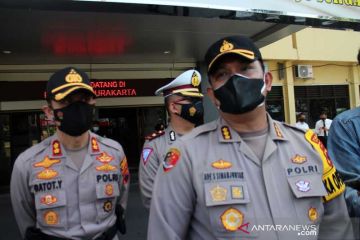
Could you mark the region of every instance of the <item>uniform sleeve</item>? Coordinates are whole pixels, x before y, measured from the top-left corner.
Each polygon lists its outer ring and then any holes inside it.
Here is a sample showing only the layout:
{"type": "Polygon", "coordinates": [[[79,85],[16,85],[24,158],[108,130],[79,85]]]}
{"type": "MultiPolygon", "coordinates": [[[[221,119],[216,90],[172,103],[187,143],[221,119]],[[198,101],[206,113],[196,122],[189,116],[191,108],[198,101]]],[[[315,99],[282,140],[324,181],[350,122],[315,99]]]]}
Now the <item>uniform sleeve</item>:
{"type": "Polygon", "coordinates": [[[36,219],[34,199],[33,195],[32,195],[28,186],[29,177],[26,170],[30,169],[23,160],[21,154],[15,162],[11,178],[10,191],[12,206],[14,212],[15,218],[17,223],[22,237],[24,238],[25,232],[27,228],[36,225],[36,219]]]}
{"type": "Polygon", "coordinates": [[[358,193],[360,186],[360,158],[359,137],[357,133],[356,129],[354,129],[353,123],[349,121],[344,124],[341,120],[335,119],[333,122],[329,132],[328,141],[328,151],[331,158],[336,166],[337,170],[340,174],[346,185],[345,199],[348,207],[349,213],[351,217],[360,217],[360,198],[358,193]]]}
{"type": "Polygon", "coordinates": [[[344,194],[342,194],[335,198],[330,201],[324,203],[324,215],[322,221],[320,225],[319,234],[319,240],[331,240],[329,239],[338,240],[342,240],[355,239],[350,219],[348,215],[346,204],[344,198],[344,194]]]}
{"type": "Polygon", "coordinates": [[[121,146],[121,160],[120,164],[121,174],[121,181],[119,184],[120,192],[120,196],[119,203],[124,210],[125,210],[127,206],[128,196],[130,184],[130,175],[128,167],[127,159],[121,146]]]}
{"type": "Polygon", "coordinates": [[[188,228],[192,214],[196,197],[194,188],[192,184],[192,168],[190,160],[188,156],[181,147],[173,147],[168,150],[166,160],[168,157],[170,152],[179,151],[179,158],[176,163],[176,156],[172,155],[172,160],[168,161],[169,160],[164,161],[160,167],[156,176],[151,204],[148,228],[148,240],[176,240],[185,239],[188,231],[188,228]]]}
{"type": "Polygon", "coordinates": [[[141,196],[143,204],[148,209],[150,206],[154,182],[156,174],[160,164],[161,159],[159,159],[158,152],[157,147],[156,149],[156,144],[149,142],[145,142],[142,153],[140,158],[139,169],[139,180],[141,196]]]}

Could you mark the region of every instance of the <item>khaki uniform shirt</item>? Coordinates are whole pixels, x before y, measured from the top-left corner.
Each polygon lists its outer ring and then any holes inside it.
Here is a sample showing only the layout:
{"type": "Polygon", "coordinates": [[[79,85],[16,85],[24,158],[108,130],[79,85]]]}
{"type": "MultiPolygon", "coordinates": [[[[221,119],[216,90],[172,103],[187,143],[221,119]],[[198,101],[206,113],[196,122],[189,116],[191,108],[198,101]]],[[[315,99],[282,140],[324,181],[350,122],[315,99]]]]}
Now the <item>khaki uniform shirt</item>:
{"type": "Polygon", "coordinates": [[[148,240],[202,239],[206,240],[221,239],[261,239],[266,240],[279,239],[283,240],[306,239],[352,239],[353,233],[343,196],[344,184],[338,176],[327,155],[326,149],[322,147],[314,133],[310,131],[306,132],[273,120],[268,115],[269,132],[263,159],[259,160],[234,129],[231,129],[223,119],[199,127],[184,137],[169,149],[165,160],[156,177],[150,212],[148,240]]]}
{"type": "Polygon", "coordinates": [[[67,156],[65,149],[55,135],[48,138],[19,155],[15,163],[11,180],[11,196],[12,204],[18,226],[23,237],[27,228],[31,226],[35,226],[48,235],[65,238],[78,239],[92,239],[100,235],[110,227],[114,225],[116,220],[115,209],[116,204],[121,204],[125,210],[129,188],[129,172],[125,155],[121,145],[112,140],[90,133],[90,138],[87,155],[80,171],[67,156]]]}
{"type": "Polygon", "coordinates": [[[167,151],[170,146],[172,146],[180,136],[173,129],[170,124],[164,131],[156,133],[152,136],[150,135],[144,144],[139,166],[139,180],[142,200],[145,207],[148,208],[150,207],[152,193],[154,180],[158,169],[165,157],[167,151]]]}

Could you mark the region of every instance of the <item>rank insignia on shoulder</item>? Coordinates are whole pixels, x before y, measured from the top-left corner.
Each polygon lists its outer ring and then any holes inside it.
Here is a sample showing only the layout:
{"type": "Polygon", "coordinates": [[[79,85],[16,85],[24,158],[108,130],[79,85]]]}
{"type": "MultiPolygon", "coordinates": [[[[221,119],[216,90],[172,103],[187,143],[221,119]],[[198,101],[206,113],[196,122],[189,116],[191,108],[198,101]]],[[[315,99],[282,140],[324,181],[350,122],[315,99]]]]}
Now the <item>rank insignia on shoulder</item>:
{"type": "Polygon", "coordinates": [[[92,151],[95,152],[99,152],[100,150],[97,140],[95,137],[92,137],[91,139],[91,143],[92,151]]]}
{"type": "Polygon", "coordinates": [[[164,172],[167,172],[171,170],[177,163],[180,158],[180,151],[176,148],[170,148],[166,155],[164,160],[163,163],[163,168],[164,172]]]}
{"type": "Polygon", "coordinates": [[[163,135],[164,135],[165,131],[159,130],[161,131],[158,131],[154,132],[149,135],[145,137],[145,141],[146,140],[150,141],[159,137],[163,135]]]}
{"type": "Polygon", "coordinates": [[[302,156],[298,154],[296,154],[292,159],[291,157],[292,162],[296,164],[301,164],[307,161],[307,157],[306,156],[302,156]]]}
{"type": "Polygon", "coordinates": [[[220,187],[218,184],[217,186],[211,189],[210,192],[211,193],[212,201],[217,202],[225,201],[227,196],[227,189],[223,187],[220,187]]]}
{"type": "Polygon", "coordinates": [[[311,221],[314,222],[318,219],[318,213],[316,208],[312,207],[308,210],[308,216],[311,221]]]}
{"type": "Polygon", "coordinates": [[[57,140],[56,140],[52,142],[52,152],[54,156],[61,156],[62,154],[61,146],[59,141],[57,140]]]}
{"type": "Polygon", "coordinates": [[[57,198],[54,196],[50,194],[48,194],[40,198],[40,202],[43,204],[47,205],[51,205],[57,202],[57,198]]]}
{"type": "Polygon", "coordinates": [[[221,130],[223,138],[223,139],[227,140],[231,140],[232,138],[231,133],[229,127],[225,126],[224,126],[220,128],[222,129],[221,130]]]}
{"type": "Polygon", "coordinates": [[[274,122],[274,129],[277,136],[277,137],[282,138],[284,138],[279,126],[274,122]]]}
{"type": "Polygon", "coordinates": [[[146,164],[150,156],[153,151],[153,149],[151,148],[145,147],[147,148],[143,148],[142,154],[141,157],[144,165],[146,164]]]}
{"type": "Polygon", "coordinates": [[[121,160],[120,165],[121,173],[123,180],[123,184],[127,184],[127,183],[129,179],[130,175],[128,167],[127,158],[125,157],[121,160]]]}
{"type": "Polygon", "coordinates": [[[50,210],[51,211],[46,211],[43,216],[44,220],[44,222],[48,225],[57,225],[59,222],[59,217],[57,212],[56,211],[50,210]]]}
{"type": "Polygon", "coordinates": [[[232,167],[232,163],[224,160],[223,159],[219,159],[221,160],[218,160],[212,163],[211,165],[213,168],[220,169],[227,169],[232,167]]]}

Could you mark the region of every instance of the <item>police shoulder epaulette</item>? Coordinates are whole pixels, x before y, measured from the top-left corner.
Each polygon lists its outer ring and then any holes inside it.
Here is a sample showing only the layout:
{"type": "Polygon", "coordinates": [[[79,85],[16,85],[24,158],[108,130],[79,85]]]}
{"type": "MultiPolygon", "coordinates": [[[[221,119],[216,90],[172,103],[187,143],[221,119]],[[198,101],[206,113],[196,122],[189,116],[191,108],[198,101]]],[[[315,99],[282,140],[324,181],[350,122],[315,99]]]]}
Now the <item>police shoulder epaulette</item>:
{"type": "Polygon", "coordinates": [[[98,141],[100,143],[112,148],[117,149],[121,148],[121,145],[116,141],[109,138],[102,137],[97,135],[96,138],[98,141]]]}
{"type": "Polygon", "coordinates": [[[307,130],[305,134],[306,139],[313,147],[317,151],[321,158],[323,166],[323,173],[322,180],[325,188],[328,194],[323,198],[325,202],[329,201],[335,198],[344,192],[345,188],[345,185],[338,173],[329,156],[327,150],[318,138],[316,134],[311,130],[307,130]]]}
{"type": "Polygon", "coordinates": [[[150,141],[159,137],[165,134],[165,131],[159,130],[161,131],[156,131],[146,136],[145,139],[146,140],[150,141]]]}
{"type": "Polygon", "coordinates": [[[195,128],[189,133],[183,136],[182,138],[183,140],[187,140],[195,137],[205,133],[208,132],[212,131],[216,129],[217,129],[217,120],[210,122],[199,126],[195,128]]]}
{"type": "Polygon", "coordinates": [[[280,123],[285,126],[298,131],[304,133],[306,133],[307,130],[301,129],[297,127],[294,125],[293,125],[283,122],[280,123]]]}

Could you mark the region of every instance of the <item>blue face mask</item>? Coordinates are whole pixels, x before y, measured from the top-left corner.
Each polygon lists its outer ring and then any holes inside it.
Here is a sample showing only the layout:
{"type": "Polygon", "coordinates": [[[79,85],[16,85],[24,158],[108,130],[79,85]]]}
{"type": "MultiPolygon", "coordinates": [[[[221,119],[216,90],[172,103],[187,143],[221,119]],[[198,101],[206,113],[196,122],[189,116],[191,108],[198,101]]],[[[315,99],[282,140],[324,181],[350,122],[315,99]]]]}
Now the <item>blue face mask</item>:
{"type": "Polygon", "coordinates": [[[258,78],[248,78],[240,74],[236,74],[231,77],[225,84],[214,91],[214,95],[221,102],[220,109],[224,112],[234,114],[240,114],[252,111],[254,109],[265,102],[265,97],[263,94],[265,87],[264,79],[258,78]]]}
{"type": "Polygon", "coordinates": [[[192,123],[196,126],[203,124],[203,118],[204,112],[203,105],[201,100],[196,100],[191,103],[187,104],[183,104],[177,103],[182,106],[180,117],[192,123]]]}

